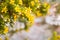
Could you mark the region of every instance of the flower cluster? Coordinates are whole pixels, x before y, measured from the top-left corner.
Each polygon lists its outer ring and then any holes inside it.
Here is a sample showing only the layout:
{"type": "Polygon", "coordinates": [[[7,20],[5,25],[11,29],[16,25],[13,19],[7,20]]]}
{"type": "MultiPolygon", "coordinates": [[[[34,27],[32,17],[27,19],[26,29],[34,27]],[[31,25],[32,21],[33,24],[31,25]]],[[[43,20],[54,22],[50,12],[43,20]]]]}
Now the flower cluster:
{"type": "Polygon", "coordinates": [[[34,23],[34,18],[35,18],[35,16],[38,16],[39,17],[39,16],[42,16],[44,13],[47,13],[47,11],[49,9],[49,4],[48,3],[43,3],[43,4],[40,2],[40,0],[2,0],[0,1],[0,33],[2,33],[2,32],[6,34],[9,30],[8,30],[9,29],[8,26],[6,24],[9,24],[10,25],[9,27],[13,27],[15,21],[16,22],[17,20],[24,23],[26,27],[24,28],[26,29],[34,23]],[[43,13],[43,12],[45,12],[43,13]]]}
{"type": "Polygon", "coordinates": [[[40,7],[40,12],[44,15],[46,15],[46,12],[47,14],[49,7],[50,9],[50,5],[47,3],[43,3],[40,7]]]}

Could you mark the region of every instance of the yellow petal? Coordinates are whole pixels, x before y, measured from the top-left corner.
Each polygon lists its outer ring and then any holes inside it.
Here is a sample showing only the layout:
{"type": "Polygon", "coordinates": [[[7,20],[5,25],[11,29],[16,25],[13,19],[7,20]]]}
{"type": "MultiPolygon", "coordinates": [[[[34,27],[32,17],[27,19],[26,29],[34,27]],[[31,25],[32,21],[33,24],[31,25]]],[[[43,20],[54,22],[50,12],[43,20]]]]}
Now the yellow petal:
{"type": "Polygon", "coordinates": [[[10,0],[10,4],[14,4],[15,0],[10,0]]]}
{"type": "Polygon", "coordinates": [[[34,6],[35,4],[35,2],[33,1],[31,1],[31,5],[34,6]]]}
{"type": "Polygon", "coordinates": [[[4,30],[4,34],[8,33],[8,27],[5,27],[4,30]]]}

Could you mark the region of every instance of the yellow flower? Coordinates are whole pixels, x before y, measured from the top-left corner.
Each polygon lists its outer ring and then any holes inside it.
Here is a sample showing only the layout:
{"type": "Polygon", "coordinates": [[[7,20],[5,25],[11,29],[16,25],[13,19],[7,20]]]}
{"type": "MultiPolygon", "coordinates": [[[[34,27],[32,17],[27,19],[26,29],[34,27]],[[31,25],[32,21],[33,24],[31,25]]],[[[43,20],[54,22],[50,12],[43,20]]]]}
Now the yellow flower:
{"type": "Polygon", "coordinates": [[[15,11],[17,12],[21,12],[20,7],[17,5],[16,4],[15,11]]]}
{"type": "Polygon", "coordinates": [[[59,36],[58,34],[57,39],[60,39],[60,35],[59,36]]]}
{"type": "Polygon", "coordinates": [[[28,9],[27,7],[24,13],[28,19],[28,25],[33,23],[34,19],[34,17],[31,13],[31,8],[29,7],[28,9]]]}
{"type": "Polygon", "coordinates": [[[48,3],[44,3],[43,5],[45,6],[43,7],[47,7],[48,3]]]}
{"type": "Polygon", "coordinates": [[[32,25],[33,25],[34,21],[34,19],[35,17],[31,15],[27,18],[29,19],[29,24],[32,25]]]}
{"type": "Polygon", "coordinates": [[[15,0],[10,0],[10,4],[14,4],[15,0]]]}
{"type": "Polygon", "coordinates": [[[49,9],[50,8],[50,4],[46,3],[43,4],[45,8],[49,9]]]}
{"type": "Polygon", "coordinates": [[[51,8],[50,7],[49,3],[47,9],[51,8]]]}
{"type": "Polygon", "coordinates": [[[1,12],[5,12],[6,14],[7,10],[7,7],[5,5],[4,9],[3,7],[1,12]]]}
{"type": "Polygon", "coordinates": [[[29,12],[26,12],[25,14],[28,19],[28,22],[32,24],[34,20],[34,16],[29,12]]]}
{"type": "Polygon", "coordinates": [[[12,14],[14,15],[14,21],[16,21],[17,17],[17,15],[16,14],[12,14]]]}
{"type": "Polygon", "coordinates": [[[39,8],[41,4],[42,3],[38,3],[37,6],[37,8],[39,8]]]}
{"type": "Polygon", "coordinates": [[[39,0],[35,0],[35,2],[39,2],[39,0]]]}
{"type": "Polygon", "coordinates": [[[22,5],[23,4],[22,0],[19,0],[19,4],[22,5]]]}
{"type": "Polygon", "coordinates": [[[8,27],[5,27],[4,30],[3,34],[4,32],[4,34],[8,33],[8,27]]]}
{"type": "Polygon", "coordinates": [[[1,36],[0,39],[1,40],[2,40],[1,36]]]}
{"type": "Polygon", "coordinates": [[[42,12],[41,14],[38,10],[36,14],[38,18],[39,17],[42,16],[42,12]]]}
{"type": "Polygon", "coordinates": [[[24,10],[24,14],[28,17],[30,16],[31,11],[30,6],[29,8],[26,8],[25,12],[24,10]]]}
{"type": "Polygon", "coordinates": [[[29,13],[30,12],[31,14],[31,8],[29,8],[31,7],[27,8],[27,12],[29,13]]]}
{"type": "Polygon", "coordinates": [[[27,9],[23,12],[27,13],[31,13],[31,8],[29,7],[30,8],[25,8],[27,9]]]}
{"type": "Polygon", "coordinates": [[[35,2],[33,1],[31,1],[31,6],[34,6],[35,4],[35,2]]]}
{"type": "Polygon", "coordinates": [[[39,17],[43,15],[41,13],[37,13],[38,18],[39,17]]]}

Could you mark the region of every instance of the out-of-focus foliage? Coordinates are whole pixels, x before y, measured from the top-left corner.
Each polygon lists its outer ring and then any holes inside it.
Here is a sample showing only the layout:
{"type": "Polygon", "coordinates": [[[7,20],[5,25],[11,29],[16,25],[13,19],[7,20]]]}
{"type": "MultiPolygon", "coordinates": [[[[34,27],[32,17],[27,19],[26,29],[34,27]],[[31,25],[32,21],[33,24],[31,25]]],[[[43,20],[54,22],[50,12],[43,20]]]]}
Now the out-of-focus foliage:
{"type": "Polygon", "coordinates": [[[57,8],[56,6],[57,10],[57,13],[60,13],[60,4],[58,4],[57,8]]]}
{"type": "Polygon", "coordinates": [[[53,36],[47,40],[60,40],[60,35],[57,35],[57,32],[53,32],[53,36]]]}

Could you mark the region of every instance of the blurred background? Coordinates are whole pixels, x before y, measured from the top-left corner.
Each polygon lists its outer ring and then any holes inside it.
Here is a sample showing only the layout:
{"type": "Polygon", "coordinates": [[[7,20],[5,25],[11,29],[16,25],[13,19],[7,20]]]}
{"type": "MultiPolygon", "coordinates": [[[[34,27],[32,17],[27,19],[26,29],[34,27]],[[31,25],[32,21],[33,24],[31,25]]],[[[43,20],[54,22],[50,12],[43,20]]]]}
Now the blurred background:
{"type": "Polygon", "coordinates": [[[60,40],[60,0],[0,0],[0,40],[60,40]]]}

